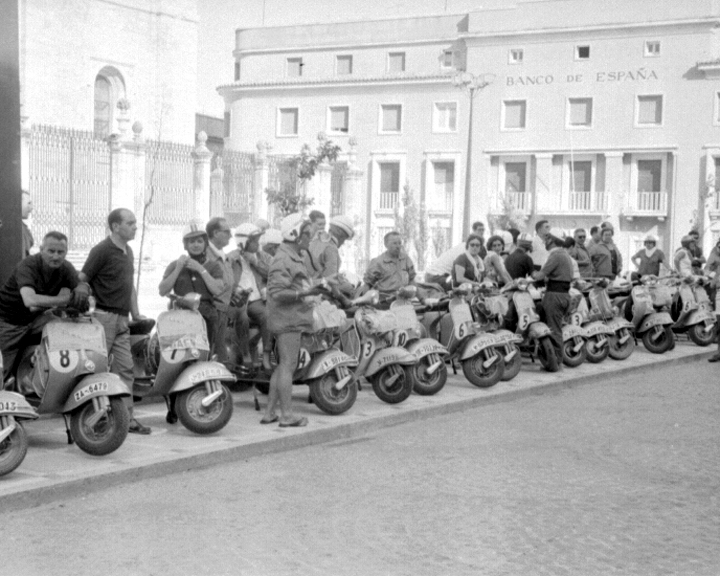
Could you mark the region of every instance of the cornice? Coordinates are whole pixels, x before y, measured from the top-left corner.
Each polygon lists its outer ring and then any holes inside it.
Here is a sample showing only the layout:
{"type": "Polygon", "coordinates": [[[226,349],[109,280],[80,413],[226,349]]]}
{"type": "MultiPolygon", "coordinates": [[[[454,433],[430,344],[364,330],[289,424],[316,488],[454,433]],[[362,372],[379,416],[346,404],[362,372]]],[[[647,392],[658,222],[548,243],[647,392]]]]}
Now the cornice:
{"type": "Polygon", "coordinates": [[[522,148],[486,149],[481,152],[487,156],[509,155],[537,155],[570,154],[587,154],[589,153],[602,154],[614,152],[618,153],[647,152],[674,152],[680,147],[676,144],[672,145],[616,145],[604,147],[576,147],[571,150],[570,148],[522,148]]]}
{"type": "Polygon", "coordinates": [[[285,79],[278,81],[252,82],[248,83],[237,82],[216,87],[221,94],[272,89],[277,90],[298,90],[312,88],[327,88],[361,86],[381,86],[411,84],[452,84],[452,74],[436,74],[434,75],[413,75],[393,76],[345,78],[327,78],[292,80],[285,79]]]}

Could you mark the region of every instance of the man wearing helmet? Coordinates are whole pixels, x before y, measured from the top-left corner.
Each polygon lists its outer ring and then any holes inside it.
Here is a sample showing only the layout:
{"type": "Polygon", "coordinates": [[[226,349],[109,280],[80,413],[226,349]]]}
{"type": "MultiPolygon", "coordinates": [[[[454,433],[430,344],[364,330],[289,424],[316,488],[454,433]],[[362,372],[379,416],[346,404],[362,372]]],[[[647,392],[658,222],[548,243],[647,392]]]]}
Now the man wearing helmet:
{"type": "Polygon", "coordinates": [[[352,220],[346,216],[340,215],[332,218],[328,235],[316,235],[311,241],[307,252],[308,256],[308,268],[313,278],[325,278],[335,293],[341,294],[346,297],[352,297],[355,288],[339,273],[341,264],[339,249],[346,240],[351,240],[354,236],[354,230],[352,220]]]}
{"type": "Polygon", "coordinates": [[[637,275],[641,277],[647,275],[651,275],[660,276],[660,265],[665,262],[665,257],[663,251],[657,248],[657,237],[652,234],[648,234],[644,240],[644,248],[640,250],[632,256],[631,260],[636,266],[638,270],[637,275]]]}
{"type": "Polygon", "coordinates": [[[523,233],[517,238],[517,246],[515,250],[509,254],[505,261],[505,267],[507,271],[512,279],[523,278],[531,276],[534,270],[534,264],[532,259],[529,254],[532,252],[533,246],[532,238],[529,234],[523,233]]]}
{"type": "Polygon", "coordinates": [[[267,371],[271,371],[270,352],[272,344],[271,337],[267,327],[267,312],[265,303],[268,267],[258,257],[260,237],[265,233],[262,229],[253,224],[247,224],[239,225],[235,232],[235,238],[238,248],[230,254],[230,258],[239,266],[239,276],[235,285],[236,296],[234,302],[242,305],[236,307],[235,327],[245,366],[250,366],[251,359],[248,336],[249,327],[251,323],[256,325],[260,331],[263,345],[263,368],[267,371]],[[243,302],[237,299],[240,294],[246,296],[247,300],[243,302]]]}
{"type": "Polygon", "coordinates": [[[268,262],[268,266],[274,256],[279,246],[282,242],[282,234],[279,230],[270,228],[266,231],[263,237],[262,249],[258,255],[262,257],[268,262]],[[265,255],[269,256],[269,259],[265,258],[265,255]]]}

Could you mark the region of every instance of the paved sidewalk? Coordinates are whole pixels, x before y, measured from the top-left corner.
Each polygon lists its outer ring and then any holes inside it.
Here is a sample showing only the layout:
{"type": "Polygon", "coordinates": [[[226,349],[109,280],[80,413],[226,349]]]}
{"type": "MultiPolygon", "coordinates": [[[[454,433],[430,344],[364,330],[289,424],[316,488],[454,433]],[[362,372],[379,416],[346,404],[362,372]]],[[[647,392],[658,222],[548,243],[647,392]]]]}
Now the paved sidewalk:
{"type": "Polygon", "coordinates": [[[187,431],[181,424],[166,425],[164,402],[136,405],[136,414],[141,421],[154,429],[150,436],[130,435],[120,449],[106,457],[93,457],[84,453],[76,446],[67,444],[64,424],[60,417],[44,418],[26,425],[30,441],[28,456],[16,471],[0,479],[0,511],[29,507],[63,498],[80,495],[114,485],[294,448],[345,438],[360,436],[378,428],[463,410],[483,404],[511,400],[521,396],[588,383],[600,384],[610,374],[625,373],[631,386],[632,375],[656,366],[704,361],[715,351],[716,347],[700,348],[688,342],[679,342],[675,349],[663,355],[651,355],[640,345],[628,360],[619,362],[608,359],[597,365],[586,363],[579,367],[550,375],[526,359],[521,373],[511,382],[501,382],[489,389],[479,389],[468,383],[461,373],[450,376],[444,389],[435,396],[426,397],[414,395],[399,405],[385,404],[374,395],[370,386],[364,386],[354,407],[341,416],[328,416],[307,402],[307,386],[295,386],[294,402],[298,413],[308,417],[311,423],[305,428],[291,429],[259,425],[261,413],[254,411],[252,390],[234,393],[234,415],[229,424],[216,435],[201,437],[187,431]]]}

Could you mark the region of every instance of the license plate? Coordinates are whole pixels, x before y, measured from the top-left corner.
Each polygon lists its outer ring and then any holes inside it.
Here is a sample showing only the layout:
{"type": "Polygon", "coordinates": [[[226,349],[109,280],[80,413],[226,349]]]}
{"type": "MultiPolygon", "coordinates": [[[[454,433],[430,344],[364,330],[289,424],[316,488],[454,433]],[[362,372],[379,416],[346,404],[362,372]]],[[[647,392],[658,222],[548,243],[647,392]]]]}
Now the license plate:
{"type": "Polygon", "coordinates": [[[427,354],[437,352],[441,352],[438,346],[433,343],[420,346],[413,351],[418,356],[423,356],[427,354]]]}
{"type": "Polygon", "coordinates": [[[13,401],[10,401],[6,402],[0,402],[0,412],[16,412],[18,408],[17,403],[18,402],[13,401]]]}
{"type": "Polygon", "coordinates": [[[87,385],[76,392],[75,391],[74,397],[75,401],[80,401],[85,397],[95,392],[102,392],[108,390],[108,382],[96,382],[87,385]]]}
{"type": "Polygon", "coordinates": [[[220,368],[207,368],[190,375],[190,382],[195,383],[206,380],[221,377],[225,375],[224,371],[220,368]]]}
{"type": "Polygon", "coordinates": [[[345,359],[341,356],[336,356],[329,358],[324,361],[321,366],[322,371],[326,372],[341,364],[345,359]]]}

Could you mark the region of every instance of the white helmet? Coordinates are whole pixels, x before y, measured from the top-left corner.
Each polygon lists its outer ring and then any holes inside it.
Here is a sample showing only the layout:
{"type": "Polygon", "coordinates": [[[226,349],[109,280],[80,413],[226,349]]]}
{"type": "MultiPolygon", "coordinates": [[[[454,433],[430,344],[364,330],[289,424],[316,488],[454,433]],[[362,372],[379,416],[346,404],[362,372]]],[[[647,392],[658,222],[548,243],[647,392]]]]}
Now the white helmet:
{"type": "Polygon", "coordinates": [[[523,233],[518,236],[517,242],[518,246],[519,246],[527,250],[532,250],[533,238],[529,233],[523,233]]]}
{"type": "Polygon", "coordinates": [[[330,222],[330,226],[335,226],[347,234],[348,241],[354,237],[354,231],[353,224],[352,220],[348,217],[343,215],[338,215],[331,218],[330,222]]]}
{"type": "Polygon", "coordinates": [[[248,240],[252,237],[260,237],[264,232],[263,230],[254,224],[249,223],[245,223],[239,225],[236,229],[234,235],[236,243],[239,247],[244,249],[248,240]]]}
{"type": "Polygon", "coordinates": [[[273,244],[278,244],[282,243],[283,239],[282,234],[280,230],[271,228],[265,232],[264,237],[264,245],[273,244]]]}
{"type": "Polygon", "coordinates": [[[197,220],[192,220],[183,230],[183,241],[194,237],[203,236],[207,241],[207,234],[204,225],[201,221],[197,220]]]}
{"type": "Polygon", "coordinates": [[[658,242],[658,237],[653,234],[647,234],[645,238],[644,237],[644,242],[652,242],[657,244],[658,242]]]}
{"type": "Polygon", "coordinates": [[[513,243],[513,239],[512,234],[508,231],[502,230],[498,232],[498,235],[502,238],[506,248],[509,250],[510,245],[513,243]]]}
{"type": "Polygon", "coordinates": [[[285,217],[281,222],[281,231],[283,239],[292,242],[296,242],[299,238],[304,225],[309,222],[301,213],[294,213],[285,217]]]}
{"type": "Polygon", "coordinates": [[[561,229],[556,227],[552,227],[550,231],[550,234],[555,237],[562,239],[566,236],[565,232],[561,229]]]}

